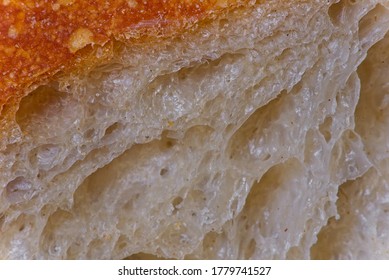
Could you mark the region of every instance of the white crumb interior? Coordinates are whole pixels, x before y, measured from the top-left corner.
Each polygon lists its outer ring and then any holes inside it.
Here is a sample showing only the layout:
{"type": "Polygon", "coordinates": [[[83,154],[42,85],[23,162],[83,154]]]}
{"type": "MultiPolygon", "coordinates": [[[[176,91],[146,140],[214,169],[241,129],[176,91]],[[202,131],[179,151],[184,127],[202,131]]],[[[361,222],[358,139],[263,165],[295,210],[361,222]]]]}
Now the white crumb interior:
{"type": "Polygon", "coordinates": [[[271,0],[253,7],[237,9],[214,21],[202,24],[196,32],[189,31],[172,40],[157,39],[153,45],[136,43],[126,46],[117,44],[117,55],[107,64],[98,67],[83,77],[66,77],[40,87],[22,101],[16,119],[20,134],[15,143],[9,143],[0,156],[0,258],[21,259],[110,259],[151,257],[189,259],[260,259],[357,258],[389,258],[389,220],[385,217],[389,209],[389,98],[389,34],[389,5],[386,0],[356,1],[291,1],[271,0]]]}

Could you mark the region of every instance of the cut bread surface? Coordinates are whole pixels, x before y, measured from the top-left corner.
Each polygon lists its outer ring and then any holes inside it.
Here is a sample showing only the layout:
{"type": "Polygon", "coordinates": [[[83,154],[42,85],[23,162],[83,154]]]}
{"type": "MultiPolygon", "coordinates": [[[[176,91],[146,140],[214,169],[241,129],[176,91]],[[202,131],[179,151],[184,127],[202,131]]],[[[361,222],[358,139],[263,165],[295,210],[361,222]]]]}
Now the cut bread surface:
{"type": "Polygon", "coordinates": [[[4,137],[0,157],[0,224],[1,230],[0,257],[6,259],[116,259],[125,258],[236,259],[387,258],[388,247],[383,240],[389,230],[385,222],[385,205],[383,197],[387,196],[386,179],[386,125],[387,57],[389,21],[388,1],[282,1],[274,0],[226,9],[216,17],[202,20],[197,26],[169,36],[125,41],[114,40],[86,55],[105,57],[85,70],[57,75],[22,99],[17,109],[12,138],[4,137]],[[357,210],[348,215],[350,207],[357,210]],[[359,213],[367,213],[367,220],[359,213]],[[381,250],[369,250],[381,246],[381,250]]]}

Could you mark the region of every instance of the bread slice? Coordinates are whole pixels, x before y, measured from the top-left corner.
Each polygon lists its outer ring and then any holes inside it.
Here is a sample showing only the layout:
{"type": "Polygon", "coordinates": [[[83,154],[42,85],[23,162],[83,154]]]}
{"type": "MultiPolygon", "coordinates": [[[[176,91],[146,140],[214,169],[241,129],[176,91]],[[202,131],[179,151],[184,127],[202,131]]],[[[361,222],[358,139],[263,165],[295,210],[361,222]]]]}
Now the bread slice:
{"type": "MultiPolygon", "coordinates": [[[[381,239],[374,239],[369,247],[360,239],[389,233],[389,228],[379,222],[385,217],[378,209],[385,209],[374,196],[363,196],[364,191],[369,192],[368,180],[377,180],[376,195],[388,195],[385,186],[386,134],[380,132],[386,128],[385,95],[388,66],[386,55],[389,25],[389,4],[387,0],[353,1],[270,1],[210,1],[197,13],[186,13],[180,17],[181,8],[173,9],[172,17],[160,11],[171,11],[171,4],[157,5],[158,1],[149,1],[153,20],[142,18],[135,25],[127,24],[125,29],[115,28],[100,38],[91,27],[78,27],[63,42],[75,42],[58,51],[70,56],[55,63],[48,58],[49,70],[33,72],[36,78],[23,82],[16,79],[14,93],[4,86],[3,101],[0,164],[0,224],[1,230],[0,257],[6,259],[76,259],[167,258],[191,259],[388,258],[387,247],[379,252],[372,249],[363,254],[357,252],[381,245],[381,239]],[[353,218],[349,218],[341,193],[349,193],[356,209],[353,218]],[[345,239],[342,225],[346,225],[354,238],[345,239]],[[363,211],[374,211],[370,219],[361,221],[363,211]],[[363,229],[380,226],[380,234],[363,229]],[[378,93],[372,101],[370,91],[378,93]]],[[[52,7],[70,13],[74,1],[58,1],[64,5],[52,7]]],[[[102,12],[98,11],[88,24],[97,27],[102,12]]],[[[115,6],[112,18],[120,20],[120,9],[115,6]]],[[[195,7],[197,2],[184,0],[186,7],[195,7]]],[[[123,1],[130,7],[139,1],[123,1]]],[[[132,16],[136,17],[141,10],[138,6],[132,16]]],[[[129,11],[125,10],[123,18],[129,18],[129,11]]],[[[17,70],[24,69],[8,61],[17,70]]]]}

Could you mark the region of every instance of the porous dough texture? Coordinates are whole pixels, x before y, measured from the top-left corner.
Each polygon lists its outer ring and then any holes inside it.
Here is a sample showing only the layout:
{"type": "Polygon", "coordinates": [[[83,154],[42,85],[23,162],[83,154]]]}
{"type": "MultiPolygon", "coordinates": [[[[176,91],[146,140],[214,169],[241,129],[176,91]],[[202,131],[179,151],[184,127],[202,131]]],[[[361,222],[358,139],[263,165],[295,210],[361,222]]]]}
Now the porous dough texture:
{"type": "Polygon", "coordinates": [[[246,6],[227,10],[216,18],[200,22],[196,27],[171,37],[162,37],[111,43],[113,57],[87,71],[58,75],[23,98],[17,112],[12,138],[2,139],[0,158],[0,259],[138,259],[146,258],[209,259],[370,259],[389,258],[389,32],[389,0],[297,1],[269,0],[253,2],[246,6]]]}

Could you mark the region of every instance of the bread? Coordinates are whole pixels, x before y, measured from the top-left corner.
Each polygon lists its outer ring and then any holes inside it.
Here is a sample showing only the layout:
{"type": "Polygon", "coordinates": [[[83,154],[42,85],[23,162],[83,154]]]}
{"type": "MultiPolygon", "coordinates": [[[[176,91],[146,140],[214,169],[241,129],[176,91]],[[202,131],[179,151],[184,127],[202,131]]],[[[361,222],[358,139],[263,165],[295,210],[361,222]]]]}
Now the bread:
{"type": "Polygon", "coordinates": [[[388,0],[334,1],[275,0],[257,1],[112,1],[109,7],[98,1],[91,7],[84,1],[60,0],[40,8],[38,1],[22,3],[4,0],[0,8],[0,59],[1,148],[0,157],[0,259],[120,259],[125,258],[230,259],[389,258],[389,224],[386,220],[389,172],[387,135],[389,116],[386,112],[389,68],[389,4],[388,0]]]}

